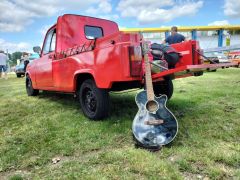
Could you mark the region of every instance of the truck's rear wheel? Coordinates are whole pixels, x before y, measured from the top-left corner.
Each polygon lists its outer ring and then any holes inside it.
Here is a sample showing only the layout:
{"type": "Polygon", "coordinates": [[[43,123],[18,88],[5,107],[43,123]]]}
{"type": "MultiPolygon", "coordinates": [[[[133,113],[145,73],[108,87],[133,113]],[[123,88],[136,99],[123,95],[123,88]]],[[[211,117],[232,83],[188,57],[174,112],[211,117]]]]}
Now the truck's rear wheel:
{"type": "Polygon", "coordinates": [[[79,91],[79,99],[81,106],[83,112],[88,118],[96,120],[98,119],[102,119],[108,116],[109,112],[109,95],[107,90],[97,88],[95,82],[91,79],[86,79],[82,84],[79,91]]]}
{"type": "Polygon", "coordinates": [[[156,96],[158,97],[159,96],[162,94],[168,95],[167,96],[169,100],[172,97],[174,88],[173,89],[173,84],[171,79],[166,79],[163,81],[153,83],[153,87],[155,95],[156,96]]]}
{"type": "Polygon", "coordinates": [[[26,89],[28,96],[35,96],[39,94],[39,90],[33,88],[32,86],[32,82],[29,76],[26,76],[26,89]]]}

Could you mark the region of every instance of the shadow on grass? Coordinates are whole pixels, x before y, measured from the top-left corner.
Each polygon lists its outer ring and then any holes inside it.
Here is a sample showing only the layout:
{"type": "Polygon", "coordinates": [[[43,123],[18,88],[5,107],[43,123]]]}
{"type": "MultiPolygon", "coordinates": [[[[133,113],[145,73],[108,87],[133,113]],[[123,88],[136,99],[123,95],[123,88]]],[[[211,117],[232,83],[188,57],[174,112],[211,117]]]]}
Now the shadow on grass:
{"type": "MultiPolygon", "coordinates": [[[[138,110],[138,108],[135,102],[135,97],[136,93],[128,93],[118,94],[110,93],[110,114],[108,118],[103,121],[106,126],[109,127],[116,124],[121,124],[120,127],[125,128],[129,126],[130,127],[133,120],[138,110]]],[[[196,112],[196,107],[198,106],[198,102],[179,98],[173,98],[167,102],[167,106],[169,110],[173,112],[178,121],[179,128],[179,132],[177,136],[176,140],[169,144],[167,147],[176,146],[182,146],[184,141],[190,137],[188,133],[188,128],[191,124],[191,121],[182,120],[186,117],[193,117],[196,112]]],[[[80,109],[80,105],[77,98],[76,98],[71,94],[64,94],[60,93],[43,91],[43,92],[39,94],[39,98],[47,99],[47,100],[59,103],[62,106],[66,107],[66,109],[78,110],[80,109]]],[[[80,110],[79,113],[83,113],[80,110]]]]}
{"type": "MultiPolygon", "coordinates": [[[[135,101],[135,95],[138,93],[130,93],[118,94],[110,93],[110,119],[129,116],[134,117],[138,110],[138,108],[135,101]]],[[[178,120],[179,117],[179,119],[187,115],[191,115],[193,111],[197,108],[198,104],[196,101],[193,101],[189,99],[188,100],[179,98],[173,98],[173,99],[167,101],[167,108],[171,111],[172,111],[178,120]]],[[[44,92],[40,93],[38,97],[41,99],[47,99],[51,101],[60,103],[60,104],[69,108],[78,109],[80,108],[80,103],[79,105],[78,99],[71,94],[57,93],[58,92],[42,91],[44,92]]]]}
{"type": "MultiPolygon", "coordinates": [[[[128,116],[133,117],[134,117],[137,112],[137,106],[135,102],[135,95],[133,94],[122,94],[118,95],[110,93],[110,113],[109,117],[105,120],[110,120],[119,119],[119,117],[127,118],[128,116]]],[[[44,91],[39,94],[38,98],[41,99],[45,99],[49,101],[56,102],[65,107],[71,109],[79,110],[80,108],[80,104],[78,98],[74,97],[73,94],[67,94],[55,92],[45,91],[44,91]]],[[[78,112],[81,113],[83,112],[78,112]]]]}
{"type": "MultiPolygon", "coordinates": [[[[135,116],[138,110],[138,108],[135,101],[135,95],[138,93],[133,93],[115,94],[110,93],[110,117],[117,117],[122,116],[131,115],[135,116]]],[[[192,111],[196,108],[197,108],[199,102],[196,102],[195,100],[176,98],[167,101],[167,108],[175,114],[175,116],[180,118],[186,115],[186,114],[190,115],[192,111]]],[[[47,99],[50,101],[57,102],[65,106],[70,108],[79,109],[80,105],[79,101],[78,103],[78,98],[74,97],[72,94],[56,93],[58,92],[43,91],[43,92],[39,94],[38,98],[43,99],[47,99]]]]}
{"type": "MultiPolygon", "coordinates": [[[[73,103],[76,98],[74,98],[73,94],[61,93],[49,91],[43,91],[39,93],[38,97],[40,98],[47,99],[53,101],[58,101],[63,104],[66,104],[66,102],[69,103],[73,103]]],[[[75,101],[76,103],[78,102],[76,101],[75,101]]]]}

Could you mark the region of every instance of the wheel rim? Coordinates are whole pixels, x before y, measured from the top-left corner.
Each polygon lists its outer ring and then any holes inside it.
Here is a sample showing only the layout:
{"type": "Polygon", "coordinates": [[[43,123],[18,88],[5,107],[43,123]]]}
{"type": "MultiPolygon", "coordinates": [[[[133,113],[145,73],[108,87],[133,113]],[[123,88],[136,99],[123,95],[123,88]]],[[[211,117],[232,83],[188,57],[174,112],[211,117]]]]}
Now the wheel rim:
{"type": "Polygon", "coordinates": [[[85,88],[83,92],[83,101],[85,109],[91,114],[94,114],[96,112],[97,106],[97,99],[92,89],[88,88],[85,88]]]}

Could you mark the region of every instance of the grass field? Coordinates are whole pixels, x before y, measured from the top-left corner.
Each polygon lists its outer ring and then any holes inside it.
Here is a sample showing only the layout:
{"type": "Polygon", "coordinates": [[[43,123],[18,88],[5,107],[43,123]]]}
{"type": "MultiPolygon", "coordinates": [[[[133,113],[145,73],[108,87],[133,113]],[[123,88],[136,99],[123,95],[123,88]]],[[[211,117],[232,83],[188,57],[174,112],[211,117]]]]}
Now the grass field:
{"type": "Polygon", "coordinates": [[[172,144],[165,147],[160,151],[154,153],[141,149],[135,149],[131,133],[132,121],[137,111],[137,107],[134,100],[136,92],[120,94],[111,93],[111,113],[109,118],[103,121],[91,121],[84,117],[76,100],[71,95],[42,92],[38,97],[28,97],[25,91],[24,78],[19,79],[12,75],[8,80],[0,79],[0,179],[206,179],[240,179],[240,69],[226,69],[211,73],[206,73],[200,77],[193,77],[175,80],[174,85],[175,89],[173,97],[168,103],[168,107],[175,115],[179,122],[179,132],[172,144]],[[61,160],[57,164],[52,163],[52,159],[57,157],[61,160]]]}

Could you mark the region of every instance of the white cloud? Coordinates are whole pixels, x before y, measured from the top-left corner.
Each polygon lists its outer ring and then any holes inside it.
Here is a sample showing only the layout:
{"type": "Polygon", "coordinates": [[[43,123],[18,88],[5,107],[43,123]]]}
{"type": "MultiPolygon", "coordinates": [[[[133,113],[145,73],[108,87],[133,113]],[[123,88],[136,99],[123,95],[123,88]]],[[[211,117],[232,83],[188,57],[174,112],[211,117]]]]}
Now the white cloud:
{"type": "Polygon", "coordinates": [[[119,26],[119,29],[122,30],[127,29],[127,27],[123,26],[119,26]]]}
{"type": "Polygon", "coordinates": [[[103,14],[107,14],[111,12],[112,11],[112,7],[110,1],[108,0],[104,0],[100,2],[97,6],[97,7],[92,6],[87,9],[86,12],[86,13],[95,15],[100,13],[103,14]]]}
{"type": "Polygon", "coordinates": [[[42,27],[39,31],[39,32],[42,36],[44,38],[46,34],[46,33],[48,30],[52,25],[46,25],[42,27]]]}
{"type": "Polygon", "coordinates": [[[99,4],[98,12],[101,12],[101,8],[107,12],[111,12],[111,4],[109,4],[108,0],[105,0],[104,3],[100,0],[92,0],[84,1],[68,0],[67,2],[62,0],[43,0],[39,1],[27,0],[1,0],[0,7],[0,32],[16,32],[21,31],[30,24],[37,18],[43,17],[52,16],[58,13],[62,13],[66,11],[75,10],[80,10],[84,11],[90,7],[94,5],[99,4]]]}
{"type": "Polygon", "coordinates": [[[119,19],[119,16],[116,14],[108,14],[110,15],[107,14],[105,15],[100,15],[99,18],[106,19],[108,20],[115,21],[119,19]]]}
{"type": "Polygon", "coordinates": [[[32,45],[28,43],[24,42],[17,43],[9,42],[3,39],[0,39],[0,49],[5,51],[8,50],[8,52],[12,53],[13,52],[19,51],[24,52],[31,52],[32,50],[32,45]]]}
{"type": "Polygon", "coordinates": [[[118,5],[117,10],[122,13],[120,14],[124,17],[136,17],[142,10],[146,10],[149,11],[154,10],[154,9],[168,6],[172,6],[174,3],[174,1],[172,0],[121,0],[118,5]]]}
{"type": "Polygon", "coordinates": [[[236,18],[240,18],[240,0],[225,0],[224,9],[224,13],[227,17],[228,16],[236,18]]]}
{"type": "Polygon", "coordinates": [[[218,26],[225,25],[229,25],[229,22],[227,20],[223,20],[221,21],[215,21],[208,24],[210,26],[218,26]]]}
{"type": "Polygon", "coordinates": [[[112,9],[111,0],[102,0],[102,1],[94,6],[94,5],[90,7],[85,11],[87,15],[90,15],[98,17],[104,19],[112,20],[115,21],[119,19],[119,15],[117,14],[112,14],[112,9]]]}
{"type": "Polygon", "coordinates": [[[150,1],[142,0],[121,0],[118,5],[117,10],[121,12],[121,16],[124,17],[133,17],[137,18],[137,19],[140,24],[144,24],[162,22],[168,22],[178,17],[185,16],[193,15],[197,13],[199,9],[203,6],[203,1],[194,1],[185,0],[187,1],[181,0],[183,1],[165,0],[160,1],[158,0],[148,0],[150,1]]]}

